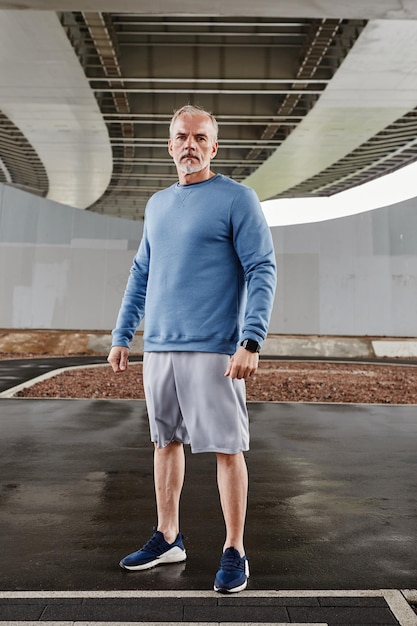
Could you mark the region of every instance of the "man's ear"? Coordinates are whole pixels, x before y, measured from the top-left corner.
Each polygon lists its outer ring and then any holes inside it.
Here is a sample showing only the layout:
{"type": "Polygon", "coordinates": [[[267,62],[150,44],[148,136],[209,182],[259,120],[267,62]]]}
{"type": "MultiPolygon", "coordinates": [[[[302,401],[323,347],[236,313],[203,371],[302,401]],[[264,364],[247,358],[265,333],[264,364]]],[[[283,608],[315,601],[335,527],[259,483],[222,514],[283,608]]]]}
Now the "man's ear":
{"type": "Polygon", "coordinates": [[[218,149],[218,141],[217,141],[213,143],[211,156],[209,157],[212,159],[216,156],[218,149]]]}
{"type": "Polygon", "coordinates": [[[168,141],[168,147],[167,145],[168,151],[168,152],[172,157],[172,141],[170,138],[168,141]]]}

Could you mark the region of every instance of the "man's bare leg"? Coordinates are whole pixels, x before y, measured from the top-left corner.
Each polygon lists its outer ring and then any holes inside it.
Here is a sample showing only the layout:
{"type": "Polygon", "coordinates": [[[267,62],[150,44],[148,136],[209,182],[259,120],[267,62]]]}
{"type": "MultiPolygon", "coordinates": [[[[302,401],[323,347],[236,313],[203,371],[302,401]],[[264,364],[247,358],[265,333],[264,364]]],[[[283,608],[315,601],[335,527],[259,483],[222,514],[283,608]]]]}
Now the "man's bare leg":
{"type": "Polygon", "coordinates": [[[165,540],[169,543],[173,543],[176,539],[179,532],[179,506],[181,493],[184,481],[185,469],[185,458],[183,444],[176,442],[172,442],[163,448],[158,448],[155,444],[154,457],[154,478],[158,520],[157,529],[163,533],[165,540]]]}
{"type": "Polygon", "coordinates": [[[245,458],[242,452],[235,454],[225,454],[217,453],[217,478],[221,504],[226,527],[226,537],[223,550],[233,546],[243,557],[245,553],[244,544],[244,530],[247,506],[248,482],[248,476],[245,458]]]}

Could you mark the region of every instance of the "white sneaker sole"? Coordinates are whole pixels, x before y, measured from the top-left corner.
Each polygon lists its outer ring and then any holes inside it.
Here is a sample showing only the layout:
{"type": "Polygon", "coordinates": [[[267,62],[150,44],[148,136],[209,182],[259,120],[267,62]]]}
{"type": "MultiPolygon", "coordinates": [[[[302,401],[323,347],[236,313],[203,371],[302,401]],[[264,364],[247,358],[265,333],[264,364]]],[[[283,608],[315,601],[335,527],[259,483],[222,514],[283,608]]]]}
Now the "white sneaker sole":
{"type": "Polygon", "coordinates": [[[247,578],[244,583],[241,585],[237,587],[230,589],[219,587],[214,586],[214,591],[221,593],[236,593],[244,590],[247,586],[247,578]]]}
{"type": "Polygon", "coordinates": [[[248,579],[250,574],[249,569],[249,564],[247,559],[245,562],[245,569],[246,579],[243,584],[237,587],[230,589],[214,586],[214,591],[221,593],[236,593],[242,591],[247,587],[248,579]]]}
{"type": "Polygon", "coordinates": [[[119,564],[123,569],[125,569],[132,571],[137,571],[149,569],[157,566],[166,564],[182,562],[186,560],[186,552],[179,547],[175,546],[160,556],[151,561],[144,564],[135,566],[133,565],[125,565],[121,560],[119,564]]]}

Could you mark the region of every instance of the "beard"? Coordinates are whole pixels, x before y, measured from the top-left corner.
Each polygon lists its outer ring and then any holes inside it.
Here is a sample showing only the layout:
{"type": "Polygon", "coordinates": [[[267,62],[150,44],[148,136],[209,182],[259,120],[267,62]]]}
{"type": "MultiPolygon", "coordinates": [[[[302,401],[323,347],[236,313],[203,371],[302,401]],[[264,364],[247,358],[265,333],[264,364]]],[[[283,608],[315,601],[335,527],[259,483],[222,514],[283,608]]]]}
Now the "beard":
{"type": "Polygon", "coordinates": [[[199,160],[195,157],[188,155],[183,156],[176,164],[179,170],[186,174],[192,174],[201,171],[206,165],[206,163],[199,160]]]}

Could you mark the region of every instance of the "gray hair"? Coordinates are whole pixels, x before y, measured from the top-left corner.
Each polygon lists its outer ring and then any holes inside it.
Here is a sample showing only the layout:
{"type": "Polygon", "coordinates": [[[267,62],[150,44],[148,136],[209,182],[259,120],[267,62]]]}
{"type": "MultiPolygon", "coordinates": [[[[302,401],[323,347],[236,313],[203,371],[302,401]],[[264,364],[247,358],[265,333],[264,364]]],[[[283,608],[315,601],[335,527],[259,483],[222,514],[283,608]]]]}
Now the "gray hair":
{"type": "Polygon", "coordinates": [[[213,141],[217,141],[218,131],[218,124],[216,119],[213,114],[207,111],[203,108],[197,105],[188,104],[183,106],[179,109],[175,111],[170,123],[169,130],[169,134],[172,139],[172,134],[173,126],[175,122],[180,116],[184,114],[197,115],[205,114],[209,117],[213,125],[214,133],[213,141]]]}

